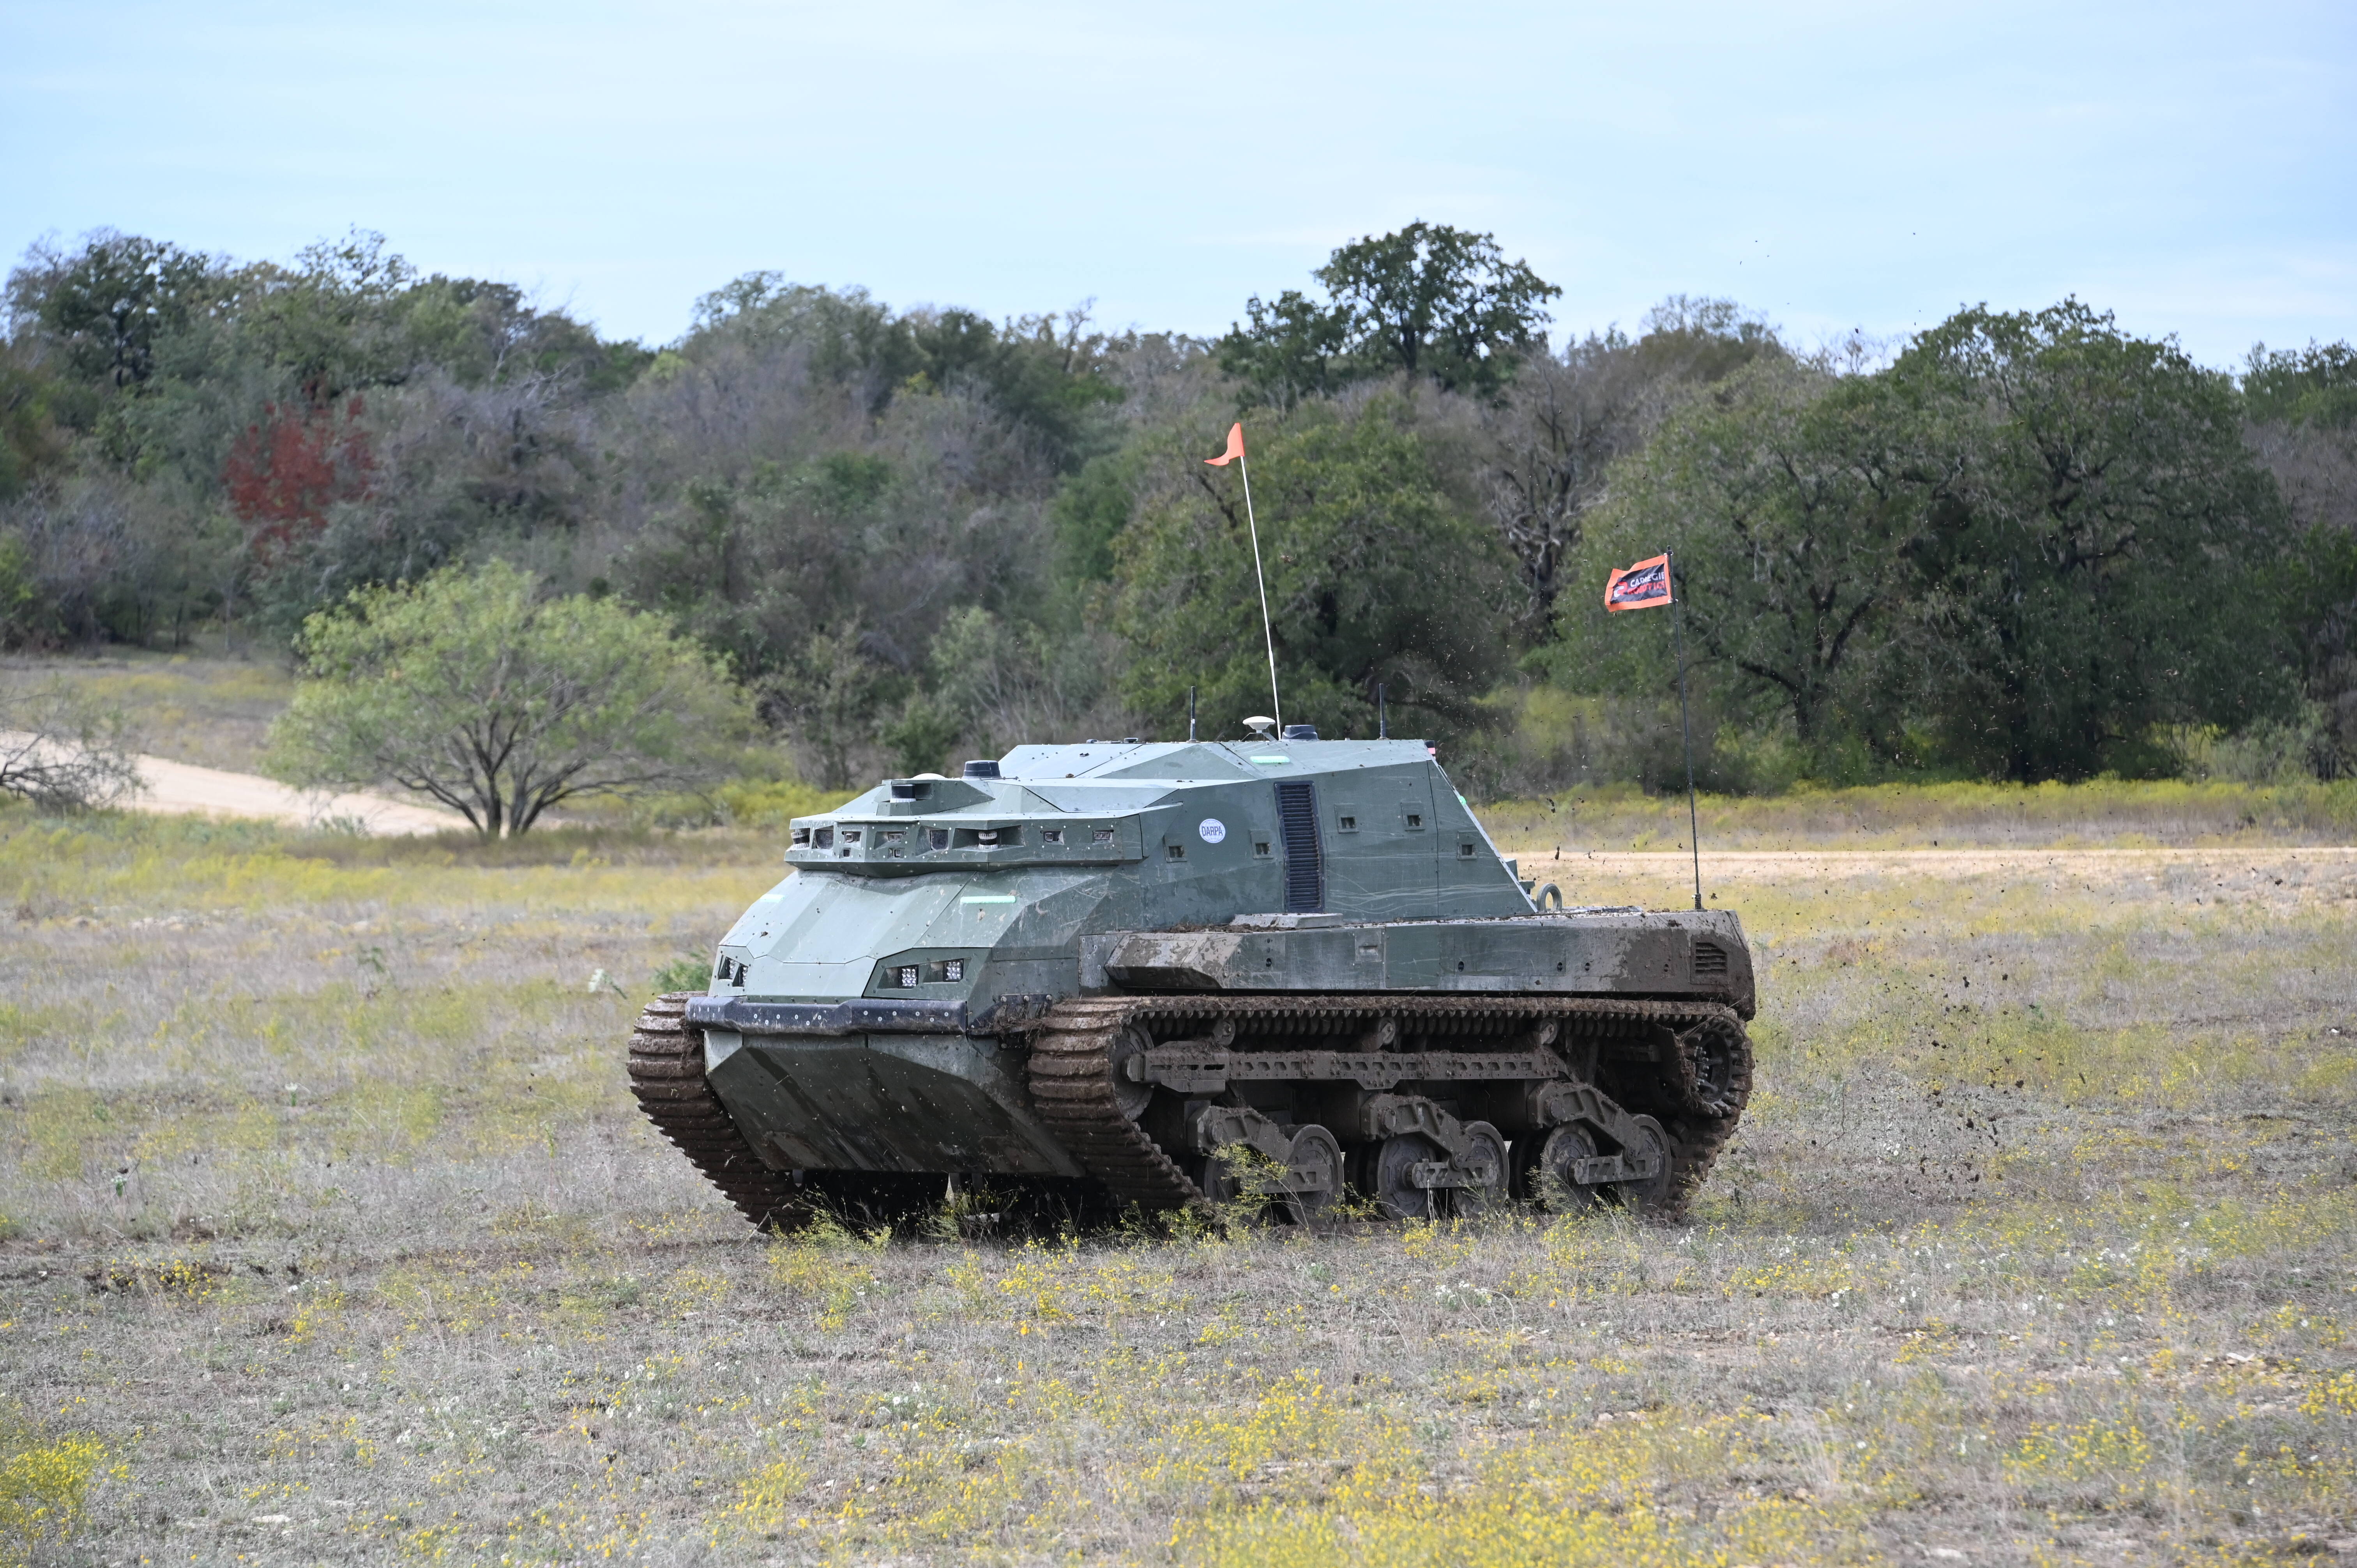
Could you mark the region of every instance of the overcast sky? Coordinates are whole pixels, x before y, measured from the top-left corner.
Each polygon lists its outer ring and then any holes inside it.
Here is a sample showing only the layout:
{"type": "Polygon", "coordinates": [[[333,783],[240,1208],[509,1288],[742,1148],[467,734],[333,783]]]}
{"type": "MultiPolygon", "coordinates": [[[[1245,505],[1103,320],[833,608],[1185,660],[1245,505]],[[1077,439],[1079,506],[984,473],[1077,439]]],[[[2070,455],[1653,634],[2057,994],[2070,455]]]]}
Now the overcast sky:
{"type": "Polygon", "coordinates": [[[1251,295],[1299,285],[1336,244],[1419,218],[1486,231],[1561,287],[1558,331],[1634,324],[1666,294],[1732,296],[1809,343],[1854,327],[1900,336],[1969,302],[2029,308],[2072,293],[2222,366],[2251,347],[2357,336],[2357,4],[1691,4],[1115,5],[404,1],[369,5],[0,1],[0,250],[109,225],[242,258],[273,257],[359,224],[427,269],[512,280],[620,335],[664,341],[685,328],[695,295],[750,269],[1003,316],[1093,300],[1102,323],[1216,332],[1251,295]]]}

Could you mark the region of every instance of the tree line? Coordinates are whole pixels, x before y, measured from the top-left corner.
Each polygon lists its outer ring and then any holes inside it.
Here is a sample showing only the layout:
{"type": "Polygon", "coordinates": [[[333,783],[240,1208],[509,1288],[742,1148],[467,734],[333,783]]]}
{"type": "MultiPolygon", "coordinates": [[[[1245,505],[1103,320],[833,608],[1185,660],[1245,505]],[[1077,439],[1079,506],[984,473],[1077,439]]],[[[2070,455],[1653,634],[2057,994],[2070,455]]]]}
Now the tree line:
{"type": "Polygon", "coordinates": [[[1252,553],[1234,470],[1206,467],[1231,420],[1244,421],[1286,714],[1333,735],[1372,735],[1380,684],[1398,732],[1442,741],[1459,777],[1488,793],[1673,778],[1674,674],[1663,617],[1604,617],[1605,570],[1670,548],[1684,591],[1705,774],[1721,789],[1915,776],[2045,779],[2207,769],[2340,778],[2357,761],[2357,357],[2345,343],[2253,352],[2237,374],[2214,371],[2075,300],[2014,314],[1971,307],[1902,343],[1803,346],[1727,301],[1671,297],[1637,327],[1549,343],[1555,288],[1485,235],[1420,222],[1339,248],[1305,286],[1250,299],[1222,338],[1103,328],[1084,307],[1004,320],[748,274],[702,297],[685,335],[661,349],[617,341],[500,282],[421,274],[371,233],[316,244],[286,263],[244,263],[112,231],[33,250],[9,277],[0,365],[0,644],[38,649],[227,635],[289,652],[339,646],[319,617],[390,616],[389,589],[500,564],[498,592],[627,605],[694,644],[817,784],[937,768],[1028,739],[1181,732],[1190,688],[1211,735],[1267,702],[1252,553]]]}

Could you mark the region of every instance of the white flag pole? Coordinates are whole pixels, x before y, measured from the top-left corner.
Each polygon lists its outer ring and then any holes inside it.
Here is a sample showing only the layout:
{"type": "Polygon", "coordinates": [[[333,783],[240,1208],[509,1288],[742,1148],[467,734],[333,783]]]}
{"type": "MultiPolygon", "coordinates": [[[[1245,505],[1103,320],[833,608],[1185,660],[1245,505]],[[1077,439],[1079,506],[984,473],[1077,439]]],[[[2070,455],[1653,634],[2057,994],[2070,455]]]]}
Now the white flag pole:
{"type": "Polygon", "coordinates": [[[1284,736],[1281,703],[1277,686],[1276,667],[1274,653],[1273,632],[1266,598],[1265,584],[1250,491],[1248,457],[1240,449],[1236,456],[1241,467],[1247,507],[1248,527],[1251,534],[1271,682],[1273,708],[1279,738],[1284,736]]]}

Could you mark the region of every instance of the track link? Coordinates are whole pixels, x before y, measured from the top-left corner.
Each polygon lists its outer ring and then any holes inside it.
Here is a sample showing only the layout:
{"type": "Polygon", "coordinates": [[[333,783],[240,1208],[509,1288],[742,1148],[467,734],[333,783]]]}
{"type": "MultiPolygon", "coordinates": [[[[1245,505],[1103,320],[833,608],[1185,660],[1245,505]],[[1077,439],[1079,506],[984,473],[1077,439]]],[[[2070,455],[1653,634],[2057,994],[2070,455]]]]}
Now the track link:
{"type": "Polygon", "coordinates": [[[1121,1200],[1146,1208],[1210,1209],[1210,1200],[1182,1169],[1121,1109],[1113,1051],[1126,1030],[1143,1027],[1150,1036],[1179,1037],[1190,1027],[1232,1022],[1239,1035],[1279,1046],[1363,1029],[1381,1017],[1396,1020],[1402,1036],[1492,1038],[1553,1020],[1564,1037],[1598,1041],[1600,1061],[1612,1060],[1611,1044],[1638,1041],[1664,1027],[1682,1036],[1681,1049],[1663,1064],[1644,1051],[1645,1069],[1625,1074],[1599,1071],[1599,1086],[1631,1109],[1656,1115],[1670,1140],[1673,1177],[1664,1211],[1675,1214],[1699,1185],[1738,1121],[1751,1081],[1750,1048],[1738,1015],[1723,1004],[1594,998],[1402,995],[1221,996],[1188,994],[1069,998],[1030,1025],[1029,1082],[1036,1112],[1071,1152],[1121,1200]],[[1728,1059],[1718,1093],[1695,1095],[1695,1042],[1704,1032],[1728,1059]]]}
{"type": "Polygon", "coordinates": [[[1028,1074],[1034,1109],[1066,1147],[1122,1201],[1148,1208],[1210,1208],[1206,1196],[1117,1104],[1111,1047],[1124,1030],[1153,1014],[1138,1010],[1136,998],[1066,1000],[1043,1018],[1032,1036],[1028,1074]]]}
{"type": "Polygon", "coordinates": [[[765,1166],[712,1090],[705,1076],[703,1032],[685,1024],[686,993],[669,993],[651,1000],[642,1011],[632,1036],[629,1063],[631,1089],[647,1116],[749,1220],[761,1229],[793,1230],[809,1221],[814,1211],[811,1198],[790,1176],[765,1166]]]}

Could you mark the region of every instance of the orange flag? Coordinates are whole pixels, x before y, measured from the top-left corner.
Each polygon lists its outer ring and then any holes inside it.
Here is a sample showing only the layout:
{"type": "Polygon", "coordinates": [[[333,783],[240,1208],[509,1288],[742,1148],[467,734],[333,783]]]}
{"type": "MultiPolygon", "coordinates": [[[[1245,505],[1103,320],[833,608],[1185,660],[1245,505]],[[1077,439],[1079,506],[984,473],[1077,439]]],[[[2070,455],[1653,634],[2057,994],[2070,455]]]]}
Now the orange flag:
{"type": "Polygon", "coordinates": [[[1667,553],[1639,562],[1628,568],[1613,570],[1609,575],[1605,593],[1605,606],[1609,612],[1659,607],[1672,602],[1673,595],[1667,553]]]}
{"type": "Polygon", "coordinates": [[[1241,422],[1233,424],[1228,435],[1226,450],[1222,456],[1204,460],[1207,465],[1222,467],[1245,456],[1241,422]]]}

